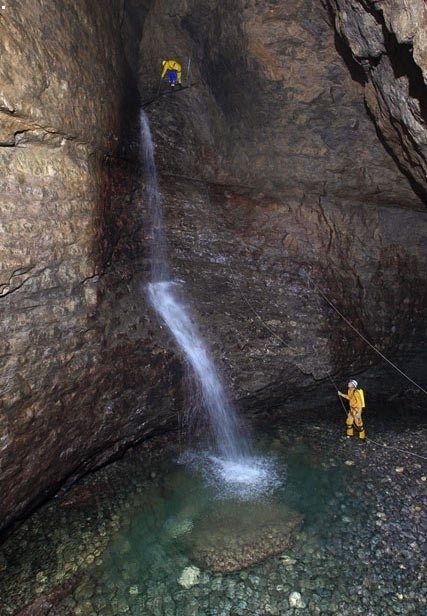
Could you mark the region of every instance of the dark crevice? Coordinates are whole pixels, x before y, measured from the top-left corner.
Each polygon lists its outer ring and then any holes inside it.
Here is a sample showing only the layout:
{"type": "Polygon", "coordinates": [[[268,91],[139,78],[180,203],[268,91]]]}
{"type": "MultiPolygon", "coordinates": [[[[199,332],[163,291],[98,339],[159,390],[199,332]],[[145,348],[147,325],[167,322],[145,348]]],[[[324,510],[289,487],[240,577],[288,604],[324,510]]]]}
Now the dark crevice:
{"type": "Polygon", "coordinates": [[[362,85],[365,85],[367,82],[367,77],[365,72],[362,66],[355,60],[353,56],[350,48],[346,41],[342,38],[335,31],[334,43],[335,41],[335,47],[338,53],[343,60],[348,69],[353,80],[357,82],[362,85]]]}
{"type": "Polygon", "coordinates": [[[249,68],[247,58],[246,37],[242,27],[242,7],[241,2],[226,0],[219,6],[213,6],[205,0],[205,10],[194,11],[184,16],[181,20],[181,26],[193,42],[199,63],[204,67],[202,76],[216,102],[230,122],[240,123],[245,115],[247,123],[265,122],[269,119],[261,117],[263,105],[263,91],[262,84],[257,82],[257,73],[249,68]]]}
{"type": "Polygon", "coordinates": [[[362,66],[356,61],[348,44],[338,33],[335,29],[335,16],[330,3],[326,0],[322,0],[322,4],[327,14],[327,22],[334,31],[334,42],[336,50],[344,62],[348,69],[353,80],[364,86],[367,82],[367,76],[362,66]]]}
{"type": "Polygon", "coordinates": [[[395,34],[387,30],[384,25],[383,30],[386,50],[396,79],[406,77],[408,81],[408,86],[409,96],[413,99],[417,100],[419,104],[421,117],[419,118],[423,123],[427,123],[427,87],[424,81],[422,72],[420,68],[413,59],[412,47],[408,44],[398,42],[395,34]]]}

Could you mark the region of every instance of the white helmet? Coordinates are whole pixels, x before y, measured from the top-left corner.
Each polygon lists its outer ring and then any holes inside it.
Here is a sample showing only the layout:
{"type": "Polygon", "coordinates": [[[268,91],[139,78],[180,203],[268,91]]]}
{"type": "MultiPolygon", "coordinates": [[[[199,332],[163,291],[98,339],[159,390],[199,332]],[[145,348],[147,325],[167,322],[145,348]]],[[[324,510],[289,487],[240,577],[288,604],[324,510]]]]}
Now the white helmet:
{"type": "Polygon", "coordinates": [[[357,388],[358,383],[357,381],[353,379],[354,380],[350,380],[349,383],[349,385],[351,385],[355,388],[357,388]]]}

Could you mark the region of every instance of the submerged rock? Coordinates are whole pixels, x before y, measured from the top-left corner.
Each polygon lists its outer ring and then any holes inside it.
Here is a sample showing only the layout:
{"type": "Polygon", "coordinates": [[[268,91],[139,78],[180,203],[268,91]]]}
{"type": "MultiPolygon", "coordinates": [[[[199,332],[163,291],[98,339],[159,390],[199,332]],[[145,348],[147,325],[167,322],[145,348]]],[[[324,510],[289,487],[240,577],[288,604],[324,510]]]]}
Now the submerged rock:
{"type": "Polygon", "coordinates": [[[296,533],[302,522],[302,516],[297,512],[285,507],[272,506],[268,503],[244,503],[230,507],[226,506],[209,514],[195,525],[193,532],[188,537],[188,545],[192,559],[202,566],[215,572],[233,572],[249,567],[271,556],[279,554],[292,545],[296,533]]]}
{"type": "Polygon", "coordinates": [[[70,595],[77,587],[81,580],[81,575],[77,575],[62,584],[57,586],[50,592],[42,596],[37,598],[20,611],[18,612],[16,616],[42,616],[48,613],[66,597],[70,595]]]}
{"type": "Polygon", "coordinates": [[[173,518],[169,518],[165,523],[164,528],[165,532],[173,538],[176,538],[191,532],[194,525],[193,521],[189,518],[181,519],[173,518]]]}
{"type": "Polygon", "coordinates": [[[288,567],[292,567],[297,562],[296,559],[293,558],[288,555],[282,555],[280,559],[283,564],[288,567]]]}

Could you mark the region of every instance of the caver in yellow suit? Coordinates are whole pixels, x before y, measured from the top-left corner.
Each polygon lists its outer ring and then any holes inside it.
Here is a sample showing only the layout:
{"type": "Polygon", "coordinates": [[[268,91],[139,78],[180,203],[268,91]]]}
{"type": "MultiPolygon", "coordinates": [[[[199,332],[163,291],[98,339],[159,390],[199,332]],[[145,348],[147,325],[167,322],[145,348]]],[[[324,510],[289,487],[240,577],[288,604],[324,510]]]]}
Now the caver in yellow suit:
{"type": "Polygon", "coordinates": [[[363,390],[357,389],[357,381],[351,380],[348,384],[348,393],[344,394],[338,391],[338,395],[348,400],[350,405],[350,406],[346,421],[347,427],[347,436],[350,437],[354,435],[354,423],[358,431],[360,439],[364,440],[366,436],[362,418],[362,412],[365,405],[364,400],[363,390]]]}
{"type": "Polygon", "coordinates": [[[166,75],[172,88],[177,85],[181,85],[182,72],[182,68],[181,64],[171,58],[170,60],[162,60],[162,72],[161,76],[162,80],[166,75]]]}

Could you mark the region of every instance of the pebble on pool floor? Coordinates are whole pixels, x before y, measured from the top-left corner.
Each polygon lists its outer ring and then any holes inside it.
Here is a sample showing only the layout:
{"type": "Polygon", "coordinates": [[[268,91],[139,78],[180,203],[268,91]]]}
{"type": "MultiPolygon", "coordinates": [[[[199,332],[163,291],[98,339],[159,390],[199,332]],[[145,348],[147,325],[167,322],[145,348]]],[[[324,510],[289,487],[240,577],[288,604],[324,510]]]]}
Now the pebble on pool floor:
{"type": "Polygon", "coordinates": [[[200,571],[197,567],[193,566],[189,566],[184,569],[181,574],[180,578],[178,579],[178,583],[185,588],[188,589],[195,585],[199,582],[200,571]]]}
{"type": "Polygon", "coordinates": [[[291,607],[301,609],[305,608],[306,606],[305,602],[304,602],[300,593],[296,591],[294,591],[290,594],[289,599],[289,603],[291,607]]]}

